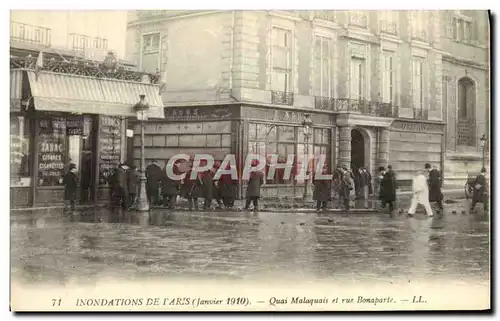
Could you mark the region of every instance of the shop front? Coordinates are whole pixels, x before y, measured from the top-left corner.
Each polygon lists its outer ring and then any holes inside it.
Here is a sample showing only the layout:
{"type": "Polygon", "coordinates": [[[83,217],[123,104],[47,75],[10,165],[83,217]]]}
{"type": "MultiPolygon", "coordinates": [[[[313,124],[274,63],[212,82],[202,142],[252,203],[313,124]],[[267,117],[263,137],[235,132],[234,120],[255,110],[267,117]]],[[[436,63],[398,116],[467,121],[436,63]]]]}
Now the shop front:
{"type": "Polygon", "coordinates": [[[11,81],[11,101],[19,99],[21,108],[17,111],[11,110],[11,207],[47,206],[60,205],[63,201],[63,193],[62,176],[69,163],[75,164],[78,171],[80,182],[78,198],[81,203],[91,204],[108,199],[107,176],[111,168],[124,161],[126,154],[126,118],[135,117],[133,107],[139,100],[139,94],[146,94],[150,105],[149,118],[163,118],[163,108],[158,86],[139,82],[77,75],[69,73],[37,72],[30,69],[11,69],[11,78],[20,79],[17,83],[20,88],[13,90],[14,83],[11,81]]]}

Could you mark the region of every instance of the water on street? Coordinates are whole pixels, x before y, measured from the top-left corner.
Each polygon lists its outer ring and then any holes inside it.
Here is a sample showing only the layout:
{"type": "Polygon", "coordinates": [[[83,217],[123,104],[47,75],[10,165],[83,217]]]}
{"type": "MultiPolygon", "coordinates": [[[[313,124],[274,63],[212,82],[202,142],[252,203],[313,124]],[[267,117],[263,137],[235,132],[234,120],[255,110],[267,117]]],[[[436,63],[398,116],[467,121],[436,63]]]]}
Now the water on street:
{"type": "Polygon", "coordinates": [[[144,279],[167,279],[180,278],[260,280],[275,278],[304,281],[323,279],[352,280],[358,282],[378,280],[453,280],[457,282],[489,284],[489,214],[462,214],[459,208],[455,214],[448,208],[443,219],[430,219],[419,213],[413,219],[402,215],[392,219],[387,215],[374,213],[358,214],[235,212],[173,212],[158,210],[147,213],[130,212],[113,214],[105,209],[66,214],[59,210],[43,210],[36,212],[11,212],[11,275],[17,282],[32,283],[71,283],[92,284],[104,278],[133,281],[144,279]]]}

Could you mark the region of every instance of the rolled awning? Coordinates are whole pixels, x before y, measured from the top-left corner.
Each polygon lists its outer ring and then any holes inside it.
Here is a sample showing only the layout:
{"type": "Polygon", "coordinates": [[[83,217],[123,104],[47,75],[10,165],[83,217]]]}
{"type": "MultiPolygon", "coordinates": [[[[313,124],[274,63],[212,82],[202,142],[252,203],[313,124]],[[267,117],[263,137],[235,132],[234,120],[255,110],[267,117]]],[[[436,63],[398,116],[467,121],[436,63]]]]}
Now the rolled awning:
{"type": "Polygon", "coordinates": [[[28,76],[36,110],[62,112],[96,114],[113,116],[136,117],[133,107],[139,100],[140,93],[146,95],[150,108],[148,112],[149,118],[164,118],[163,103],[160,95],[158,86],[154,85],[110,79],[104,79],[75,75],[46,72],[40,72],[37,79],[35,72],[28,71],[28,76]]]}

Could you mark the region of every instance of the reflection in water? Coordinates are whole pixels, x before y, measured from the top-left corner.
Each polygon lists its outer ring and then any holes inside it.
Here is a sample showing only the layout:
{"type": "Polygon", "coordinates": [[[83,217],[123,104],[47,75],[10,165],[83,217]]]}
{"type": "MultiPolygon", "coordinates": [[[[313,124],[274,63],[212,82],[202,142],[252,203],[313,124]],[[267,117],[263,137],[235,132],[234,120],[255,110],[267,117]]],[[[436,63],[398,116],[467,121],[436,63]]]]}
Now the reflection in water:
{"type": "Polygon", "coordinates": [[[111,213],[105,209],[62,216],[42,215],[36,219],[26,215],[12,216],[12,277],[32,282],[71,282],[93,282],[104,276],[132,279],[147,277],[212,277],[261,279],[268,277],[292,278],[302,280],[332,278],[358,281],[401,278],[414,280],[434,276],[444,278],[456,276],[473,277],[488,281],[489,269],[489,222],[466,216],[450,216],[444,221],[437,222],[423,217],[391,219],[381,215],[330,215],[269,213],[209,212],[188,213],[184,212],[153,211],[149,213],[131,212],[111,213]]]}

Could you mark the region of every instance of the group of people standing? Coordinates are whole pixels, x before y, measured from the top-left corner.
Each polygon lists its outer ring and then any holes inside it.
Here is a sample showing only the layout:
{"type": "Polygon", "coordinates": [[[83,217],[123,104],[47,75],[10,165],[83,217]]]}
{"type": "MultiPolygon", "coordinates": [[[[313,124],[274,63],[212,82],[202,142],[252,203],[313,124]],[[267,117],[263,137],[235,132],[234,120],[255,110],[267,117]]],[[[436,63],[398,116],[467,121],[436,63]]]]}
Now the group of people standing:
{"type": "Polygon", "coordinates": [[[155,161],[146,167],[146,189],[148,199],[151,205],[172,209],[176,204],[178,196],[186,199],[190,210],[199,210],[199,199],[203,198],[203,209],[210,209],[214,200],[216,201],[216,207],[229,209],[233,208],[237,193],[238,181],[233,179],[229,174],[223,174],[215,180],[215,174],[219,168],[220,164],[218,162],[212,169],[197,173],[192,177],[191,163],[188,167],[183,179],[177,179],[166,173],[171,172],[177,175],[181,175],[182,173],[179,167],[168,164],[163,168],[155,161]],[[167,166],[173,166],[168,169],[167,166]]]}

